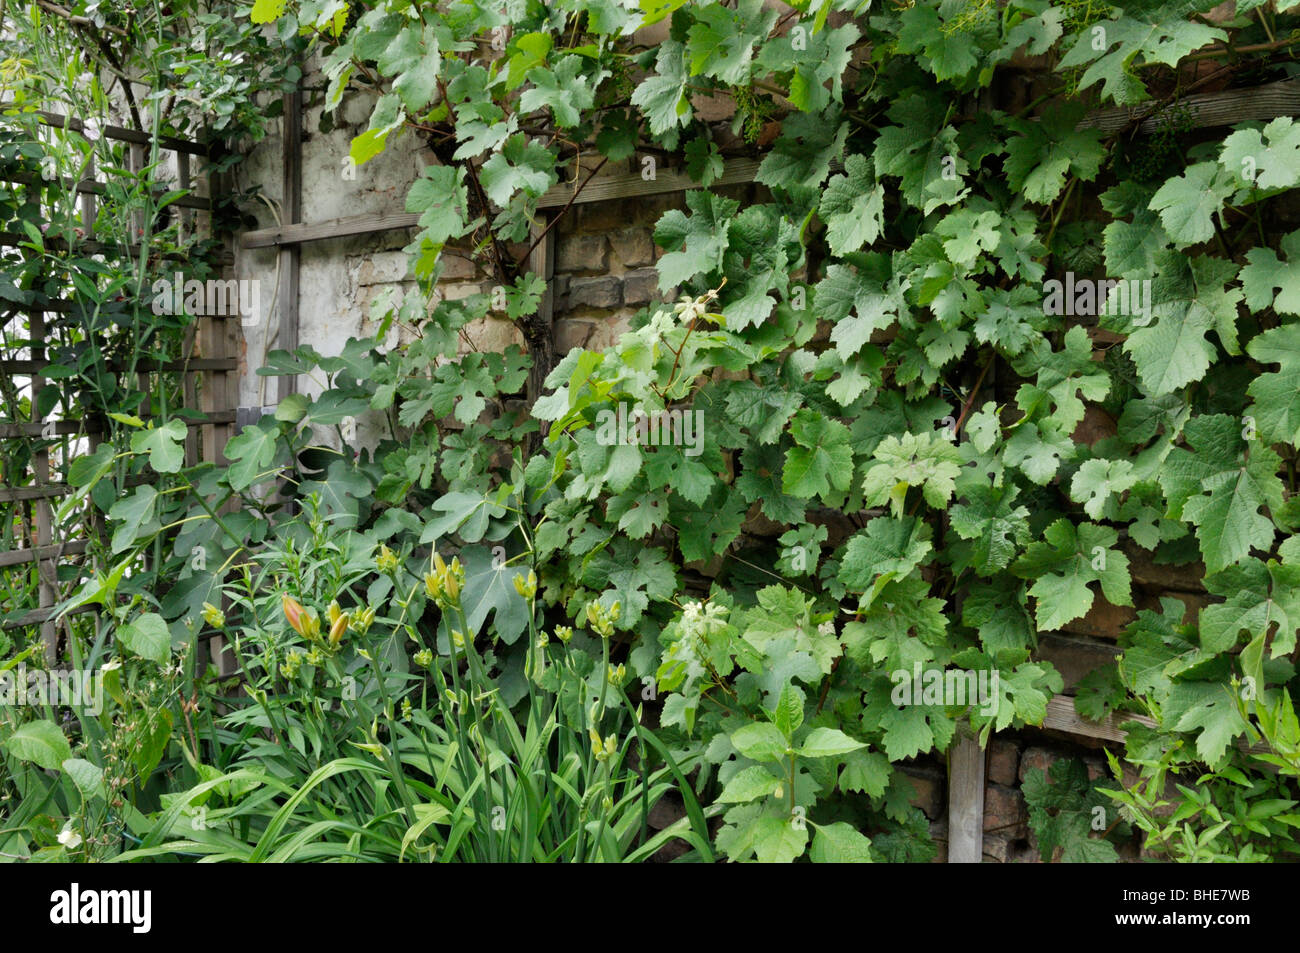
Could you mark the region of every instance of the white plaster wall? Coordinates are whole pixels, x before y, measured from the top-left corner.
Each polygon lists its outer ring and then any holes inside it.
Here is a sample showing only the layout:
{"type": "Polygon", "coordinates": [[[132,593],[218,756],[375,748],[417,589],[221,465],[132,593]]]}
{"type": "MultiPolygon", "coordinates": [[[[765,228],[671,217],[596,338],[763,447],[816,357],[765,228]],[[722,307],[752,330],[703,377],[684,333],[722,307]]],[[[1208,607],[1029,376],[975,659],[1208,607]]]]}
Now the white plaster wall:
{"type": "MultiPolygon", "coordinates": [[[[313,224],[356,215],[402,211],[409,187],[432,157],[409,132],[394,132],[382,154],[354,169],[352,179],[347,178],[350,139],[366,129],[374,100],[373,94],[349,90],[335,114],[335,127],[328,133],[319,132],[324,77],[313,71],[304,85],[315,92],[304,95],[301,222],[313,224]]],[[[325,356],[339,353],[348,339],[368,333],[369,304],[386,288],[414,288],[405,278],[407,256],[399,250],[411,240],[407,229],[313,242],[301,246],[299,288],[299,343],[312,346],[325,356]]],[[[276,379],[257,376],[269,343],[271,350],[282,346],[275,339],[285,305],[277,297],[277,248],[241,249],[235,249],[236,277],[261,280],[262,320],[258,326],[243,328],[244,352],[240,399],[241,407],[276,403],[276,379]]],[[[279,212],[284,194],[282,157],[284,120],[238,165],[237,184],[242,189],[258,186],[279,212]]],[[[257,228],[275,227],[276,217],[264,201],[244,202],[244,211],[257,217],[257,228]]],[[[312,396],[320,392],[323,382],[306,375],[298,380],[299,390],[312,396]]]]}

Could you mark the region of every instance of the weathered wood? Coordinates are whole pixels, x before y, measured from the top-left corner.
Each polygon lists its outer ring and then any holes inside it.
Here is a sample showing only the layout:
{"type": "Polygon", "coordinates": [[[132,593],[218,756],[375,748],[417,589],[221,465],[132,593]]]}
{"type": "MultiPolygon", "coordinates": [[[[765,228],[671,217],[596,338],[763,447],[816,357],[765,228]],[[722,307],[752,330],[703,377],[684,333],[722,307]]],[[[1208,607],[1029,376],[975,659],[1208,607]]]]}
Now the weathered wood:
{"type": "MultiPolygon", "coordinates": [[[[617,199],[621,200],[695,189],[703,187],[684,171],[669,168],[657,170],[653,179],[645,180],[639,172],[596,178],[590,181],[574,199],[573,195],[576,185],[561,184],[547,191],[538,201],[538,208],[564,207],[572,198],[575,205],[617,199]]],[[[723,174],[711,184],[710,188],[752,182],[757,174],[762,159],[735,158],[726,161],[723,174]]]]}
{"type": "MultiPolygon", "coordinates": [[[[113,125],[100,125],[99,134],[106,138],[138,145],[150,145],[154,138],[147,133],[113,125]]],[[[181,153],[199,156],[207,156],[211,153],[208,146],[192,141],[169,136],[159,136],[158,143],[161,148],[181,153]]],[[[42,123],[53,128],[64,128],[84,134],[85,123],[78,119],[47,111],[37,110],[34,114],[39,117],[42,123]]]]}
{"type": "MultiPolygon", "coordinates": [[[[0,630],[14,629],[44,623],[55,615],[55,607],[49,607],[42,609],[36,609],[18,613],[11,613],[0,618],[0,630]]],[[[65,615],[73,615],[99,611],[100,606],[93,604],[75,608],[68,611],[65,615]]]]}
{"type": "Polygon", "coordinates": [[[240,240],[241,247],[247,249],[282,246],[413,227],[418,223],[419,215],[412,213],[381,213],[342,218],[314,224],[284,224],[272,228],[249,231],[242,234],[240,240]]]}
{"type": "MultiPolygon", "coordinates": [[[[35,423],[8,423],[0,422],[0,439],[8,439],[25,436],[39,437],[43,434],[42,425],[35,423]]],[[[188,428],[200,428],[211,425],[228,425],[234,422],[236,411],[232,409],[228,410],[206,412],[205,420],[182,419],[188,428]]],[[[98,431],[85,429],[82,421],[63,420],[55,423],[53,431],[56,435],[83,435],[87,437],[102,436],[98,431]]]]}
{"type": "MultiPolygon", "coordinates": [[[[38,547],[4,551],[0,553],[0,567],[18,565],[37,561],[48,562],[60,556],[77,555],[85,552],[89,544],[85,539],[58,544],[47,541],[38,547]]],[[[43,609],[53,606],[57,600],[42,604],[43,609]]]]}
{"type": "Polygon", "coordinates": [[[1096,128],[1106,134],[1120,130],[1140,119],[1139,131],[1147,135],[1158,131],[1167,115],[1173,110],[1190,109],[1192,124],[1198,127],[1224,126],[1251,120],[1268,120],[1281,116],[1300,115],[1300,80],[1292,79],[1251,88],[1190,95],[1164,107],[1157,103],[1101,111],[1088,115],[1079,123],[1080,127],[1096,128]]]}
{"type": "Polygon", "coordinates": [[[1110,714],[1101,722],[1091,721],[1076,713],[1073,696],[1058,695],[1048,700],[1043,727],[1078,735],[1109,741],[1123,742],[1127,734],[1118,726],[1127,721],[1135,721],[1150,727],[1156,727],[1156,722],[1148,717],[1132,713],[1110,714]]]}
{"type": "MultiPolygon", "coordinates": [[[[15,487],[0,486],[0,503],[4,503],[61,497],[75,492],[79,488],[70,486],[64,483],[50,483],[52,484],[15,487]]],[[[128,477],[125,482],[126,486],[131,487],[153,481],[143,477],[128,477]]]]}
{"type": "MultiPolygon", "coordinates": [[[[141,248],[138,244],[124,245],[111,244],[94,241],[77,241],[71,246],[61,238],[46,238],[44,243],[47,251],[70,252],[85,256],[101,255],[135,259],[139,257],[141,248]]],[[[24,233],[0,231],[0,245],[18,246],[31,242],[30,237],[24,233]]],[[[168,252],[157,256],[163,260],[189,262],[189,255],[184,252],[168,252]]],[[[233,257],[228,254],[214,254],[207,259],[217,264],[233,264],[233,257]]],[[[31,306],[20,306],[12,310],[29,310],[31,306]]]]}
{"type": "MultiPolygon", "coordinates": [[[[380,213],[338,219],[314,224],[296,225],[283,224],[278,227],[244,232],[239,243],[246,249],[286,245],[338,238],[389,230],[416,227],[420,216],[416,213],[380,213]]],[[[538,209],[560,209],[571,201],[576,205],[595,202],[648,196],[700,188],[686,173],[670,169],[659,170],[654,180],[644,181],[639,173],[595,178],[574,197],[575,185],[559,185],[545,192],[538,201],[538,209]]],[[[756,159],[734,159],[728,161],[723,175],[713,185],[739,184],[753,181],[760,162],[756,159]]]]}
{"type": "Polygon", "coordinates": [[[983,854],[982,848],[985,766],[985,752],[974,737],[960,735],[948,753],[948,863],[981,863],[983,854]]]}
{"type": "MultiPolygon", "coordinates": [[[[532,360],[527,386],[527,399],[531,405],[545,392],[544,382],[555,363],[553,332],[554,298],[555,234],[544,214],[530,232],[533,249],[529,256],[528,267],[530,272],[542,278],[545,286],[536,314],[521,323],[532,360]]],[[[547,433],[547,421],[541,421],[541,426],[533,441],[535,450],[547,433]]]]}
{"type": "MultiPolygon", "coordinates": [[[[107,186],[90,179],[75,181],[68,177],[47,181],[38,176],[19,173],[6,173],[0,176],[0,181],[31,186],[61,186],[66,189],[74,189],[81,195],[107,195],[107,186]]],[[[187,196],[181,196],[171,200],[168,204],[188,209],[210,210],[209,200],[187,196]]],[[[157,195],[165,194],[160,191],[157,195]]]]}
{"type": "MultiPolygon", "coordinates": [[[[290,228],[301,221],[302,163],[302,137],[301,92],[296,89],[284,97],[283,121],[284,135],[282,154],[282,223],[290,228]]],[[[291,352],[297,349],[299,342],[299,294],[301,245],[297,244],[281,246],[279,253],[280,286],[277,292],[279,310],[278,347],[291,352]]],[[[281,400],[298,390],[298,375],[283,375],[278,378],[277,393],[281,400]]]]}
{"type": "MultiPolygon", "coordinates": [[[[105,366],[108,371],[117,372],[132,370],[139,372],[189,372],[239,369],[238,358],[197,358],[163,361],[155,359],[142,359],[135,361],[130,368],[118,361],[105,362],[105,366]]],[[[47,359],[0,360],[0,373],[19,374],[35,374],[56,363],[47,359]]]]}
{"type": "MultiPolygon", "coordinates": [[[[32,559],[36,561],[38,589],[38,607],[43,608],[53,607],[57,602],[57,565],[51,560],[61,555],[59,547],[53,547],[53,514],[47,499],[38,499],[35,504],[36,539],[32,559]]],[[[45,621],[41,623],[40,634],[47,666],[53,666],[57,661],[58,639],[56,626],[51,622],[45,621]]],[[[32,465],[35,479],[39,484],[48,484],[51,478],[48,447],[42,442],[34,449],[32,465]]],[[[40,361],[44,356],[44,314],[37,313],[30,315],[29,326],[32,339],[30,350],[34,359],[40,361]]],[[[45,427],[36,410],[40,403],[40,397],[45,385],[40,374],[32,376],[32,425],[40,432],[45,427]]]]}

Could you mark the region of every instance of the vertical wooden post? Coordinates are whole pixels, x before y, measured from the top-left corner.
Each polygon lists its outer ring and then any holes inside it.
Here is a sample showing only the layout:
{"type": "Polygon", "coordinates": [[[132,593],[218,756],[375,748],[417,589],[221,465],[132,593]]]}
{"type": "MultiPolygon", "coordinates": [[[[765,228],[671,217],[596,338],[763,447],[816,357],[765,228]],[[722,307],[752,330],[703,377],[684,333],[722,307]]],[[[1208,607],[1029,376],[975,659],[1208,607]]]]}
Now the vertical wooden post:
{"type": "MultiPolygon", "coordinates": [[[[52,510],[48,497],[43,496],[35,501],[35,512],[37,557],[35,565],[37,571],[39,606],[43,610],[53,607],[57,601],[57,564],[55,559],[41,557],[40,550],[53,545],[52,510]]],[[[43,416],[38,409],[44,381],[41,375],[32,375],[32,421],[42,429],[35,437],[39,447],[32,456],[36,485],[46,488],[50,483],[49,449],[45,444],[47,430],[43,416]]],[[[30,316],[30,350],[33,361],[42,361],[45,357],[45,314],[34,310],[30,316]]],[[[56,625],[47,619],[41,623],[41,635],[47,665],[52,666],[57,662],[58,637],[56,625]]]]}
{"type": "MultiPolygon", "coordinates": [[[[527,399],[531,405],[542,395],[545,379],[555,364],[553,333],[554,307],[555,229],[551,229],[542,235],[548,224],[547,216],[540,214],[538,223],[531,228],[530,241],[536,244],[529,256],[528,268],[530,272],[539,276],[545,281],[545,288],[535,318],[525,324],[523,328],[533,363],[527,385],[527,399]]],[[[532,449],[536,450],[548,431],[548,422],[541,420],[539,432],[533,438],[532,449]]]]}
{"type": "MultiPolygon", "coordinates": [[[[282,178],[283,187],[281,216],[283,225],[297,224],[301,218],[302,164],[302,106],[301,92],[296,89],[284,97],[283,121],[284,129],[282,178]]],[[[301,246],[297,243],[281,246],[279,253],[280,285],[278,289],[279,319],[278,346],[291,352],[299,346],[299,277],[301,246]]],[[[292,375],[280,376],[278,395],[280,399],[297,391],[297,377],[292,375]]]]}
{"type": "Polygon", "coordinates": [[[975,738],[960,734],[949,752],[948,781],[948,863],[981,863],[983,854],[982,846],[985,767],[985,753],[975,738]]]}

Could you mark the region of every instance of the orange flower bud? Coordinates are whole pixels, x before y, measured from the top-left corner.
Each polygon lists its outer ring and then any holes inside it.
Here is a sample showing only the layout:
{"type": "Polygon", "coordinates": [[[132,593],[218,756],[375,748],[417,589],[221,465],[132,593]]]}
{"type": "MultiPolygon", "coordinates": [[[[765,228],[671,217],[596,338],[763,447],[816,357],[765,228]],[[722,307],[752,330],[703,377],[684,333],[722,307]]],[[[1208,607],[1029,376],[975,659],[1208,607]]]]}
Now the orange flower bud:
{"type": "Polygon", "coordinates": [[[305,634],[303,625],[304,613],[304,608],[297,600],[285,593],[282,597],[282,609],[291,627],[301,635],[305,634]]]}

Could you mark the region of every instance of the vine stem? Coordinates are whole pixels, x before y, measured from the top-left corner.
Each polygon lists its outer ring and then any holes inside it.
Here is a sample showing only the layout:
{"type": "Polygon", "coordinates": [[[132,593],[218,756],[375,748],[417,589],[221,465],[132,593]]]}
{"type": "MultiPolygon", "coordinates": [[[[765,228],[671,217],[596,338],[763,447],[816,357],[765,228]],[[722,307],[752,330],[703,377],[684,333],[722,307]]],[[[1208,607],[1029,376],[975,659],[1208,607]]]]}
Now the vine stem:
{"type": "Polygon", "coordinates": [[[583,182],[576,187],[571,197],[555,216],[553,216],[545,227],[524,253],[522,261],[526,261],[535,249],[540,244],[555,225],[568,211],[579,195],[608,161],[608,157],[603,157],[599,163],[591,171],[583,182]]]}
{"type": "Polygon", "coordinates": [[[979,391],[980,387],[996,359],[996,354],[985,365],[970,392],[965,402],[961,413],[954,427],[954,436],[960,433],[961,428],[968,416],[979,391]]]}

